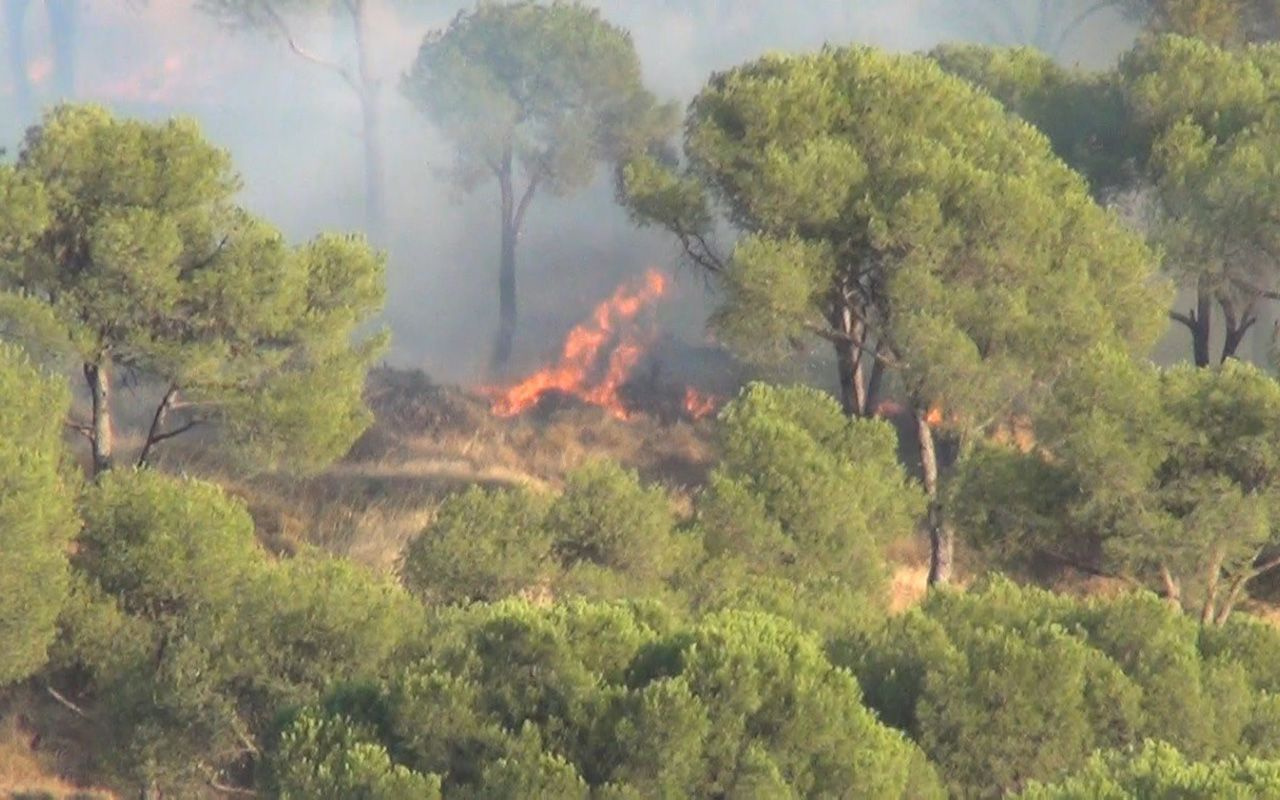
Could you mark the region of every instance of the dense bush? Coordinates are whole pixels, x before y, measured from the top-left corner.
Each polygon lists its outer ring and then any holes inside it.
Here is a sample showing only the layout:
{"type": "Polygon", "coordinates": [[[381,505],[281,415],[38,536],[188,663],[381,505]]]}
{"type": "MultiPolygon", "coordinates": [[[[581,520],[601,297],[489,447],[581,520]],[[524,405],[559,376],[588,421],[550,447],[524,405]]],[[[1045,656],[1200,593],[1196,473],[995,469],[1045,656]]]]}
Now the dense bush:
{"type": "Polygon", "coordinates": [[[1280,796],[1280,762],[1251,759],[1230,759],[1219,762],[1191,762],[1168,744],[1148,742],[1136,751],[1110,753],[1094,757],[1085,769],[1062,782],[1050,785],[1036,784],[1016,796],[1020,800],[1125,800],[1143,798],[1177,798],[1181,800],[1246,800],[1280,796]]]}
{"type": "Polygon", "coordinates": [[[712,616],[693,626],[673,626],[640,607],[575,603],[546,610],[511,602],[452,613],[440,621],[428,655],[385,684],[380,702],[364,701],[363,718],[305,711],[283,734],[273,761],[283,797],[327,764],[377,763],[361,792],[403,766],[425,781],[440,775],[447,797],[503,798],[600,796],[609,798],[747,796],[941,797],[936,779],[918,751],[894,732],[881,726],[860,702],[860,691],[850,674],[829,664],[816,641],[779,619],[757,614],[730,613],[712,616]]]}
{"type": "Polygon", "coordinates": [[[248,769],[258,748],[256,742],[282,708],[312,702],[338,683],[372,677],[422,623],[421,611],[403,590],[368,575],[352,563],[307,555],[274,565],[256,545],[252,522],[243,506],[212,485],[141,471],[112,471],[87,491],[82,504],[85,526],[75,560],[75,592],[63,615],[57,672],[70,693],[92,703],[105,741],[102,768],[122,781],[178,791],[228,770],[235,774],[248,769]]]}
{"type": "Polygon", "coordinates": [[[1083,767],[1093,752],[1136,745],[1147,738],[1164,740],[1192,759],[1274,754],[1277,707],[1266,690],[1275,667],[1254,655],[1280,646],[1280,632],[1253,629],[1256,639],[1236,658],[1221,632],[1210,642],[1201,641],[1199,626],[1151,594],[1132,594],[1113,600],[1074,601],[1041,590],[1020,588],[1004,580],[992,580],[968,593],[939,593],[869,637],[852,637],[834,646],[835,659],[855,667],[869,703],[886,722],[908,732],[945,774],[952,791],[966,796],[995,796],[1021,788],[1031,780],[1050,780],[1083,767]]]}
{"type": "Polygon", "coordinates": [[[15,349],[0,342],[0,687],[28,676],[44,663],[55,633],[55,623],[68,591],[67,545],[77,528],[73,506],[74,484],[65,466],[61,437],[70,399],[65,387],[40,373],[15,349]]]}
{"type": "Polygon", "coordinates": [[[847,628],[852,617],[865,617],[884,604],[887,571],[882,550],[888,542],[913,532],[923,506],[923,494],[909,483],[896,457],[896,438],[893,428],[883,421],[849,420],[831,396],[805,387],[778,388],[754,383],[721,413],[719,430],[724,455],[697,503],[697,527],[703,538],[707,557],[690,590],[702,607],[758,608],[786,616],[823,631],[847,628]]]}
{"type": "Polygon", "coordinates": [[[550,578],[551,562],[550,551],[551,539],[545,524],[548,502],[528,490],[489,490],[473,487],[449,498],[441,506],[433,523],[406,550],[402,572],[406,585],[426,602],[447,604],[468,601],[495,601],[535,586],[550,578]]]}
{"type": "Polygon", "coordinates": [[[410,544],[401,569],[408,587],[427,602],[440,604],[497,600],[519,594],[581,596],[604,599],[662,594],[672,574],[698,546],[695,539],[676,531],[671,504],[661,488],[643,486],[636,474],[608,461],[594,461],[568,473],[564,490],[553,498],[522,489],[483,490],[475,487],[447,499],[426,531],[410,544]]]}
{"type": "Polygon", "coordinates": [[[954,486],[955,507],[971,538],[1006,563],[1020,564],[1028,555],[1049,555],[1056,560],[1138,580],[1196,611],[1206,625],[1225,622],[1253,579],[1275,566],[1280,504],[1280,384],[1260,369],[1231,360],[1218,369],[1198,369],[1185,365],[1161,370],[1106,353],[1080,363],[1055,389],[1052,405],[1040,414],[1036,430],[1040,445],[1029,453],[988,442],[968,460],[954,486]]]}

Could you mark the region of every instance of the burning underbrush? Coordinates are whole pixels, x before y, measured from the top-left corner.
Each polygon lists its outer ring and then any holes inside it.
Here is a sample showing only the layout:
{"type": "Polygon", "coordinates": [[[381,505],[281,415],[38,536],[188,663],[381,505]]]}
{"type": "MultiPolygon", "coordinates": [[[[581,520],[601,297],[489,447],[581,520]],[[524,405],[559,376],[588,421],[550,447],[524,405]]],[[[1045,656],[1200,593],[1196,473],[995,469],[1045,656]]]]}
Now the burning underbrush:
{"type": "Polygon", "coordinates": [[[490,400],[493,413],[503,418],[529,414],[544,417],[560,409],[589,406],[599,408],[617,420],[633,420],[644,414],[663,422],[696,421],[713,415],[723,402],[722,396],[665,373],[663,364],[688,363],[695,348],[685,348],[687,352],[673,353],[682,346],[677,340],[660,337],[649,313],[668,293],[671,280],[653,268],[638,279],[618,287],[610,297],[599,303],[588,317],[569,332],[555,360],[509,385],[483,387],[478,391],[490,400]]]}
{"type": "MultiPolygon", "coordinates": [[[[271,474],[246,480],[207,465],[190,470],[217,479],[247,502],[265,545],[283,554],[311,544],[387,571],[393,569],[404,546],[428,524],[445,496],[471,485],[557,488],[568,471],[594,458],[609,458],[637,471],[648,481],[663,484],[679,505],[704,481],[716,457],[710,421],[666,420],[650,413],[633,413],[625,420],[573,396],[549,394],[524,414],[506,418],[493,413],[490,398],[461,388],[439,384],[420,371],[382,367],[371,372],[366,395],[376,419],[344,460],[310,479],[271,474]]],[[[171,468],[186,468],[186,464],[170,463],[171,468]]]]}
{"type": "Polygon", "coordinates": [[[469,485],[557,487],[567,472],[592,459],[607,458],[639,472],[646,481],[665,485],[679,506],[704,482],[716,458],[711,417],[742,382],[739,368],[719,347],[691,344],[659,331],[651,311],[668,290],[668,280],[655,270],[621,287],[569,333],[548,365],[504,386],[470,389],[437,383],[421,371],[383,366],[370,372],[365,394],[375,421],[342,461],[315,477],[257,476],[250,481],[212,461],[198,449],[169,451],[166,466],[217,479],[247,502],[266,545],[282,553],[314,545],[389,570],[406,543],[423,529],[444,497],[469,485]]]}

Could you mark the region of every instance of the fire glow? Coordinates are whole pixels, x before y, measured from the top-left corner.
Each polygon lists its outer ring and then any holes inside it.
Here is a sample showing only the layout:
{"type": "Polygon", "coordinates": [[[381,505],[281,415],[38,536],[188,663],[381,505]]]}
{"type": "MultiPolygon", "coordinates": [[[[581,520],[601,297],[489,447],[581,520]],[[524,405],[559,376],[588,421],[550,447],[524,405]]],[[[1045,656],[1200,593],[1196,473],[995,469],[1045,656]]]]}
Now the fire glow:
{"type": "MultiPolygon", "coordinates": [[[[556,392],[603,409],[615,418],[625,420],[633,417],[620,392],[654,340],[653,330],[640,322],[641,313],[652,307],[668,293],[669,281],[661,272],[651,268],[637,281],[622,285],[607,299],[598,304],[588,319],[573,328],[566,338],[557,362],[533,373],[511,387],[481,390],[492,399],[492,410],[497,416],[512,417],[534,408],[546,394],[556,392]]],[[[713,397],[688,387],[684,395],[684,408],[691,418],[699,419],[713,412],[717,404],[713,397]]]]}

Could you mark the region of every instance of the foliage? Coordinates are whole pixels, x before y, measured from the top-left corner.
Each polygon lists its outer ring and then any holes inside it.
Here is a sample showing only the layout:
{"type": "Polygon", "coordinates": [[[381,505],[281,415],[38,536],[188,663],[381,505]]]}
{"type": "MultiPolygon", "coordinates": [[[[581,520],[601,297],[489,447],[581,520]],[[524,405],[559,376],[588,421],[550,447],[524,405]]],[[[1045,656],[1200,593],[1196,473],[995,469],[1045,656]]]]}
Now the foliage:
{"type": "Polygon", "coordinates": [[[515,595],[538,596],[545,592],[601,599],[660,596],[676,569],[697,548],[697,542],[674,529],[675,521],[669,500],[661,488],[643,486],[635,473],[608,461],[592,461],[568,473],[563,492],[551,499],[524,489],[482,490],[476,487],[446,499],[433,523],[408,547],[401,570],[408,587],[428,603],[439,604],[497,600],[515,595]]]}
{"type": "Polygon", "coordinates": [[[1260,370],[1232,361],[1213,371],[1186,366],[1160,370],[1114,355],[1103,355],[1069,374],[1055,389],[1053,400],[1037,428],[1040,448],[1024,454],[999,445],[985,445],[964,469],[955,487],[957,509],[974,538],[1014,561],[1031,553],[1051,553],[1059,560],[1137,579],[1199,610],[1205,623],[1225,620],[1251,579],[1270,568],[1276,515],[1280,510],[1279,458],[1274,433],[1280,425],[1280,385],[1260,370]]]}
{"type": "Polygon", "coordinates": [[[96,716],[114,745],[105,755],[108,767],[123,778],[177,789],[226,769],[244,767],[280,709],[312,702],[339,682],[373,678],[421,622],[420,611],[402,591],[341,560],[304,556],[279,564],[269,564],[255,543],[252,522],[243,507],[214,486],[143,471],[114,471],[89,488],[82,506],[85,525],[76,559],[76,592],[64,616],[58,668],[70,691],[92,699],[96,716]]]}
{"type": "Polygon", "coordinates": [[[305,712],[297,718],[283,735],[272,763],[275,770],[272,779],[275,796],[282,799],[352,800],[437,800],[440,796],[439,780],[433,776],[423,776],[402,766],[393,764],[385,749],[372,741],[374,737],[344,717],[323,718],[317,714],[305,712]]]}
{"type": "Polygon", "coordinates": [[[1197,40],[1168,36],[1145,42],[1125,57],[1119,68],[1138,137],[1148,145],[1142,169],[1156,200],[1152,234],[1165,252],[1167,269],[1180,283],[1196,291],[1196,308],[1173,316],[1191,332],[1196,363],[1202,366],[1234,355],[1244,335],[1257,322],[1259,310],[1280,277],[1275,256],[1277,243],[1275,175],[1280,167],[1275,156],[1279,133],[1270,100],[1276,95],[1279,48],[1273,45],[1229,52],[1197,40]],[[1221,312],[1226,333],[1219,360],[1208,352],[1214,305],[1221,312]]]}
{"type": "MultiPolygon", "coordinates": [[[[773,617],[736,613],[713,616],[694,626],[668,632],[648,626],[634,607],[576,603],[544,610],[509,602],[452,613],[442,621],[429,655],[387,685],[384,705],[392,718],[375,743],[396,754],[404,767],[442,776],[446,795],[464,797],[586,796],[588,791],[607,797],[672,796],[792,796],[939,797],[935,778],[916,752],[896,734],[880,726],[860,704],[857,685],[847,672],[831,667],[814,640],[773,617]]],[[[303,716],[284,736],[303,736],[315,717],[303,716]]]]}
{"type": "Polygon", "coordinates": [[[886,571],[882,553],[887,542],[913,533],[923,507],[923,495],[910,484],[896,459],[896,434],[885,421],[849,420],[829,395],[803,387],[778,388],[753,383],[721,412],[719,419],[722,459],[697,502],[697,524],[709,559],[691,579],[690,591],[701,598],[700,604],[741,608],[754,606],[798,620],[818,630],[846,627],[853,616],[883,607],[886,571]]]}
{"type": "Polygon", "coordinates": [[[455,603],[467,601],[495,601],[535,586],[549,577],[551,536],[545,524],[547,503],[528,490],[485,490],[473,487],[444,501],[432,524],[406,549],[402,569],[405,584],[428,603],[455,603]]]}
{"type": "Polygon", "coordinates": [[[1280,5],[1274,0],[1127,0],[1129,11],[1143,20],[1149,30],[1198,38],[1219,45],[1227,46],[1274,40],[1280,36],[1280,5]]]}
{"type": "Polygon", "coordinates": [[[999,48],[968,44],[943,44],[929,54],[944,70],[985,89],[1008,109],[1038,128],[1049,140],[1056,155],[1088,179],[1094,195],[1102,197],[1135,181],[1133,161],[1140,155],[1124,94],[1113,73],[1091,73],[1058,65],[1050,56],[1030,47],[999,48]]]}
{"type": "MultiPolygon", "coordinates": [[[[1093,752],[1135,746],[1148,737],[1167,741],[1193,759],[1272,754],[1275,744],[1245,731],[1267,729],[1276,722],[1258,666],[1237,660],[1228,653],[1201,651],[1197,626],[1154,596],[1142,594],[1081,602],[993,579],[967,593],[942,592],[930,595],[922,607],[891,621],[876,635],[853,637],[834,646],[837,660],[853,664],[870,704],[885,721],[908,731],[945,775],[952,791],[964,796],[994,796],[1085,768],[1093,752]]],[[[1280,633],[1258,633],[1280,646],[1280,633]]]]}
{"type": "Polygon", "coordinates": [[[68,591],[67,544],[78,528],[73,506],[75,483],[66,467],[62,442],[63,418],[70,403],[67,389],[53,378],[35,369],[20,350],[0,341],[0,642],[0,688],[26,677],[43,665],[55,633],[55,623],[68,591]]]}
{"type": "MultiPolygon", "coordinates": [[[[954,409],[963,419],[983,419],[1034,389],[1094,341],[1118,341],[1141,353],[1158,332],[1162,292],[1150,286],[1153,255],[1089,198],[1079,178],[1052,156],[1048,143],[1029,126],[1010,119],[998,104],[923,58],[850,47],[799,57],[771,56],[715,76],[691,106],[684,145],[690,168],[684,176],[671,175],[642,160],[627,170],[629,196],[641,221],[666,223],[678,213],[653,214],[663,197],[677,198],[690,210],[716,203],[744,234],[721,273],[726,300],[715,321],[729,342],[751,352],[785,353],[793,341],[815,333],[839,343],[849,337],[899,372],[915,401],[954,409]],[[701,186],[708,195],[695,203],[691,187],[701,186]]],[[[704,233],[694,217],[683,230],[704,233]]]]}
{"type": "Polygon", "coordinates": [[[459,146],[458,177],[468,187],[514,159],[530,182],[558,196],[583,188],[590,181],[597,162],[616,159],[632,149],[645,146],[655,132],[660,132],[668,110],[657,106],[642,84],[640,63],[628,33],[606,22],[597,10],[565,1],[552,4],[482,2],[473,10],[460,12],[448,28],[428,34],[402,86],[410,101],[459,146]]]}
{"type": "Polygon", "coordinates": [[[1091,760],[1085,769],[1058,783],[1049,785],[1034,784],[1015,796],[1020,800],[1126,800],[1130,798],[1173,797],[1189,800],[1268,797],[1280,792],[1280,763],[1249,758],[1209,763],[1189,760],[1168,744],[1148,741],[1135,751],[1100,754],[1091,760]]]}
{"type": "Polygon", "coordinates": [[[669,133],[675,118],[672,107],[659,105],[642,83],[640,62],[629,34],[605,21],[598,10],[577,3],[497,2],[482,0],[474,9],[459,12],[447,28],[428,34],[401,85],[406,98],[457,146],[456,183],[469,191],[491,176],[499,185],[502,215],[498,329],[493,364],[504,368],[511,354],[516,325],[516,246],[529,206],[539,191],[565,197],[589,185],[600,162],[615,163],[669,133]]]}
{"type": "Polygon", "coordinates": [[[685,537],[673,531],[674,521],[670,503],[661,487],[643,487],[635,473],[609,461],[592,461],[567,475],[564,491],[550,507],[546,523],[552,538],[552,553],[569,573],[566,577],[570,591],[583,569],[602,568],[628,582],[616,589],[623,596],[641,596],[657,587],[673,570],[690,546],[685,537]]]}
{"type": "MultiPolygon", "coordinates": [[[[113,368],[139,373],[167,389],[143,451],[197,422],[228,421],[230,438],[260,457],[259,466],[286,464],[310,470],[340,456],[369,421],[360,397],[365,368],[382,343],[379,337],[354,345],[354,334],[383,300],[383,259],[358,239],[326,234],[299,248],[287,247],[280,233],[233,204],[240,183],[226,153],[206,143],[194,123],[182,119],[156,124],[114,119],[104,108],[61,105],[29,131],[15,168],[18,184],[42,187],[49,214],[37,238],[0,236],[0,286],[47,304],[67,332],[92,388],[104,396],[89,430],[98,470],[111,464],[110,392],[113,368]],[[171,412],[182,419],[165,430],[163,423],[171,412]]],[[[0,183],[14,187],[12,174],[0,183]]]]}

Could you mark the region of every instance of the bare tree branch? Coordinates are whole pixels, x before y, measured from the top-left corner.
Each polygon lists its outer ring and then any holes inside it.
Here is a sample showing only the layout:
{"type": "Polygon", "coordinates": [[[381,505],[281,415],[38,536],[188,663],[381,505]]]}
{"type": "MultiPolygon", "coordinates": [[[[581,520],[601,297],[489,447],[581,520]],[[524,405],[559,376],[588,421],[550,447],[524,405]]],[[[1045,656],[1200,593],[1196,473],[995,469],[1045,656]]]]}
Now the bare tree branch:
{"type": "Polygon", "coordinates": [[[1186,314],[1170,310],[1169,315],[1170,319],[1181,324],[1194,331],[1196,327],[1196,323],[1194,313],[1186,314]]]}
{"type": "Polygon", "coordinates": [[[1050,53],[1054,55],[1058,55],[1070,36],[1093,16],[1107,8],[1117,5],[1116,0],[1099,0],[1076,15],[1062,30],[1051,48],[1050,53]]]}
{"type": "Polygon", "coordinates": [[[156,409],[143,447],[137,461],[137,467],[142,468],[147,466],[149,456],[152,450],[159,440],[160,429],[168,412],[178,393],[178,388],[176,384],[171,384],[156,409]]]}
{"type": "Polygon", "coordinates": [[[45,686],[46,692],[57,702],[80,717],[87,720],[91,719],[90,715],[74,703],[50,686],[45,686]]]}
{"type": "Polygon", "coordinates": [[[82,435],[91,442],[94,436],[92,426],[72,420],[68,420],[65,424],[68,428],[82,435]]]}
{"type": "Polygon", "coordinates": [[[262,3],[261,6],[264,13],[284,39],[291,50],[302,59],[335,72],[356,92],[361,92],[359,84],[355,78],[345,66],[316,55],[300,45],[294,36],[287,23],[269,3],[262,3]]]}

